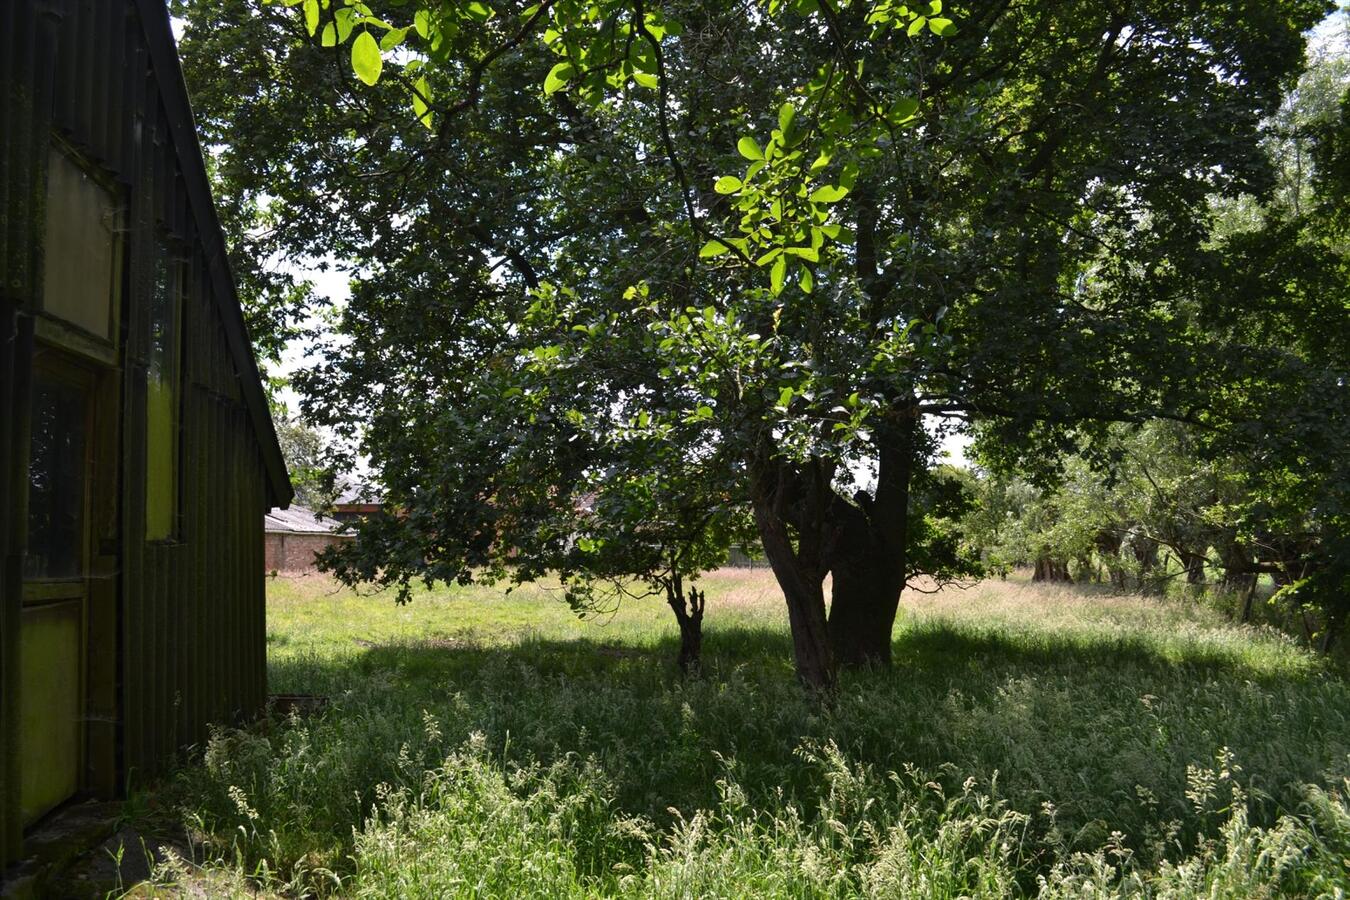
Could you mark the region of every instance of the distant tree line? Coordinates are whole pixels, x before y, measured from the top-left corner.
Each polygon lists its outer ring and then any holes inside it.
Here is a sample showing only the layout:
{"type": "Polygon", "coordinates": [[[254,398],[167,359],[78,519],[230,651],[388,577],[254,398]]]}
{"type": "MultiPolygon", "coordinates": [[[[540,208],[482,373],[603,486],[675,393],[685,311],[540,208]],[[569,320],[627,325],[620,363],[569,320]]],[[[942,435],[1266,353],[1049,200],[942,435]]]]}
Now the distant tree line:
{"type": "Polygon", "coordinates": [[[1038,486],[1017,475],[999,475],[977,470],[960,472],[976,502],[960,524],[964,538],[989,577],[1005,577],[1015,568],[1027,569],[1035,581],[1109,584],[1117,589],[1209,599],[1220,604],[1237,622],[1268,621],[1303,637],[1309,644],[1327,652],[1343,633],[1349,611],[1342,524],[1326,520],[1326,507],[1278,508],[1250,487],[1260,453],[1206,460],[1185,428],[1174,423],[1152,423],[1140,429],[1120,432],[1115,458],[1105,463],[1069,456],[1054,483],[1038,486]]]}

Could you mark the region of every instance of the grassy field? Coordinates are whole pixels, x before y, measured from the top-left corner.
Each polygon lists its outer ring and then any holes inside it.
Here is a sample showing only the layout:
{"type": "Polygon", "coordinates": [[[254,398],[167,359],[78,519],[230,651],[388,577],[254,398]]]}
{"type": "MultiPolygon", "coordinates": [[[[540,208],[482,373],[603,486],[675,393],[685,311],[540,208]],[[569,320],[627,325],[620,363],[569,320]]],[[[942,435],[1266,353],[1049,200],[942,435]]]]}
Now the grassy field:
{"type": "Polygon", "coordinates": [[[891,672],[847,675],[833,708],[814,706],[794,683],[781,599],[764,570],[709,575],[704,678],[683,682],[675,673],[676,629],[668,610],[656,602],[629,604],[612,615],[579,622],[547,586],[503,592],[459,587],[420,593],[402,608],[388,595],[361,596],[316,578],[272,581],[268,592],[271,690],[322,695],[328,705],[308,718],[276,716],[246,730],[223,730],[153,799],[160,824],[187,835],[192,862],[161,867],[166,892],[392,897],[655,896],[667,897],[1344,896],[1350,877],[1350,681],[1280,634],[1232,626],[1193,604],[1010,581],[907,597],[894,635],[896,664],[891,672]]]}

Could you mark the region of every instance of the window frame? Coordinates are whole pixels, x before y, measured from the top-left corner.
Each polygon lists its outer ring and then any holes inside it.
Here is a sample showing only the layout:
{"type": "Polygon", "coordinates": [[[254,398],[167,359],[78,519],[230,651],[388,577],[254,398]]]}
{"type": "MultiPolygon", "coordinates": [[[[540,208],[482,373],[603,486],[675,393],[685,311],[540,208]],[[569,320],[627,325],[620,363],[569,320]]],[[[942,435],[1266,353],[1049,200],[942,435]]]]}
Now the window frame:
{"type": "Polygon", "coordinates": [[[39,338],[82,356],[107,365],[115,365],[120,341],[122,305],[125,291],[127,241],[127,190],[116,179],[88,160],[71,145],[54,134],[49,145],[44,192],[44,220],[42,230],[42,262],[43,286],[35,305],[35,330],[39,338]],[[109,229],[111,235],[106,334],[98,334],[53,310],[46,297],[50,287],[47,277],[49,261],[68,248],[53,248],[49,239],[52,225],[50,196],[52,171],[58,160],[76,169],[107,195],[109,214],[113,221],[109,229]]]}
{"type": "Polygon", "coordinates": [[[153,238],[152,292],[149,297],[145,316],[144,415],[142,426],[144,439],[143,469],[144,539],[152,544],[175,544],[180,542],[182,525],[184,375],[185,319],[192,269],[189,257],[175,238],[164,229],[156,229],[153,238]],[[168,433],[170,445],[162,460],[171,466],[173,475],[167,480],[168,500],[165,521],[161,522],[152,513],[152,505],[158,501],[152,489],[151,478],[152,452],[152,385],[154,381],[155,317],[159,303],[161,270],[171,278],[169,303],[172,311],[172,334],[168,342],[171,352],[171,370],[167,381],[171,394],[167,409],[170,415],[168,433]]]}

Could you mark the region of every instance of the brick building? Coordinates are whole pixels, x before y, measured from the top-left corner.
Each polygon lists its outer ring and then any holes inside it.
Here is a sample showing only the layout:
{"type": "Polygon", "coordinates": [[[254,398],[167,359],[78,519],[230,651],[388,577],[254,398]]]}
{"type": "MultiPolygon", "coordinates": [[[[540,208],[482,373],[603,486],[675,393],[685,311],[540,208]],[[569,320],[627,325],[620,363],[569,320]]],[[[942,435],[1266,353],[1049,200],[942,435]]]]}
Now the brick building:
{"type": "Polygon", "coordinates": [[[285,510],[274,510],[265,516],[264,558],[266,572],[290,575],[316,572],[315,555],[329,546],[354,539],[351,535],[336,533],[342,523],[332,518],[317,516],[305,507],[294,506],[285,510]]]}

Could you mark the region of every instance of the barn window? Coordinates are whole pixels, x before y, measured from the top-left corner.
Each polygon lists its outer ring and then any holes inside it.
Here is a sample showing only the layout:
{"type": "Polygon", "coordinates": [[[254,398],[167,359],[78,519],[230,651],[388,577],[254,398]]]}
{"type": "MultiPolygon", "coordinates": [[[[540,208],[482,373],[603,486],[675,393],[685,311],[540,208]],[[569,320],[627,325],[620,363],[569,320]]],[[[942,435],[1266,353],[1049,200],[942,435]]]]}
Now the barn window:
{"type": "Polygon", "coordinates": [[[104,340],[112,340],[120,266],[119,212],[114,195],[62,151],[53,148],[49,155],[45,226],[44,305],[45,312],[104,340]]]}
{"type": "Polygon", "coordinates": [[[175,536],[178,502],[179,469],[180,347],[181,296],[184,281],[182,264],[164,242],[157,246],[153,295],[151,299],[146,409],[146,537],[152,540],[167,540],[175,536]]]}
{"type": "Polygon", "coordinates": [[[90,397],[88,386],[82,379],[39,367],[34,374],[29,472],[28,545],[24,576],[29,579],[73,579],[84,575],[86,492],[88,462],[86,454],[90,397]]]}

